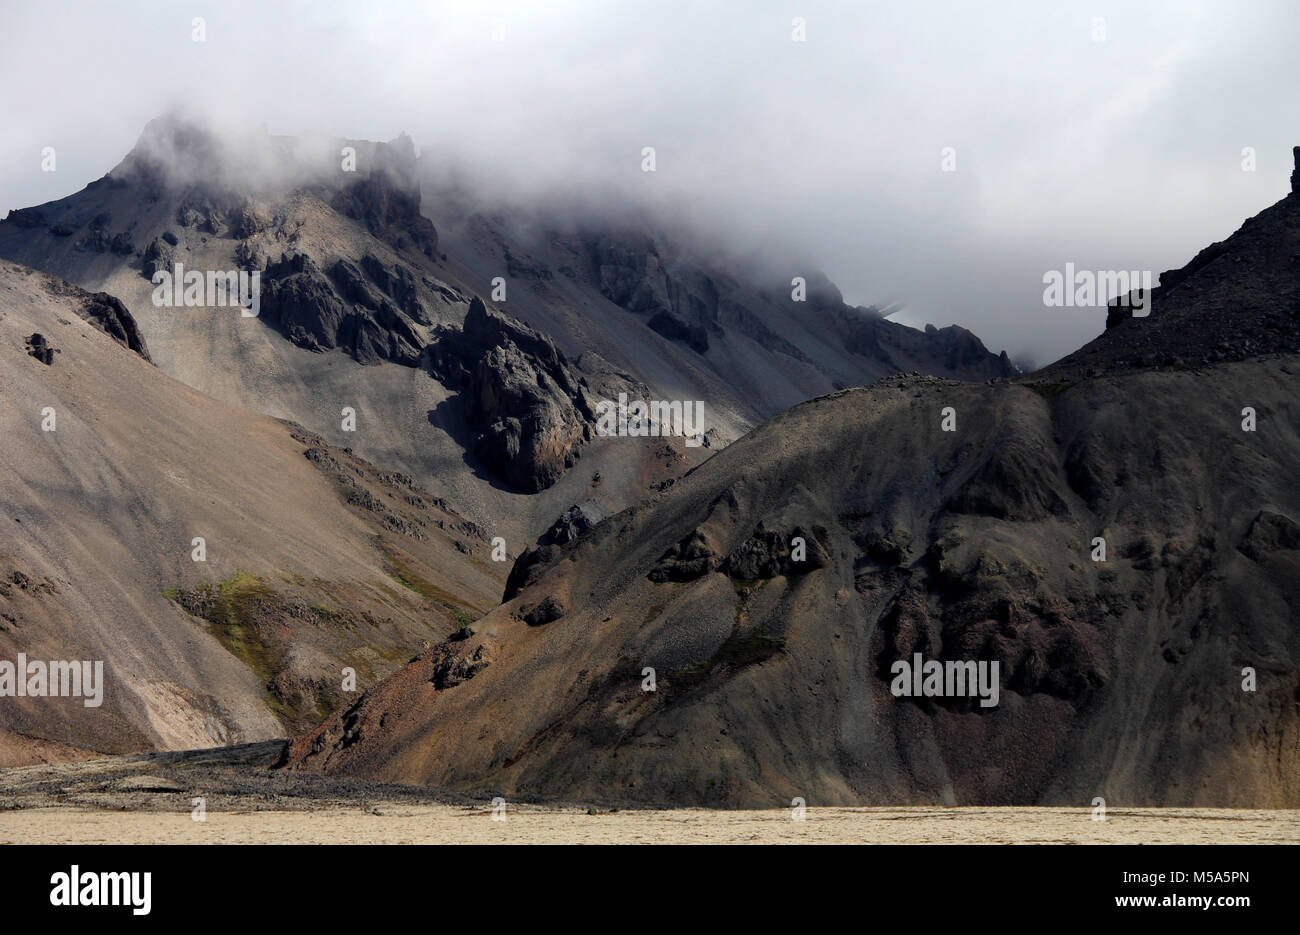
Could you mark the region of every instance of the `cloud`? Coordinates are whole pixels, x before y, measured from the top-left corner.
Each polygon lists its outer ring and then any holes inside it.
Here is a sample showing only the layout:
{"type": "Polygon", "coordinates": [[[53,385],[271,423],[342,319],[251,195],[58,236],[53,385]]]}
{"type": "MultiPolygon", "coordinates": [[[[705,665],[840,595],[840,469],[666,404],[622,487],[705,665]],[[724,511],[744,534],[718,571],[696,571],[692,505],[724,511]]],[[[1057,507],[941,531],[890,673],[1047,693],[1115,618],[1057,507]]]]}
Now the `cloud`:
{"type": "Polygon", "coordinates": [[[231,137],[265,123],[273,133],[387,140],[406,130],[431,160],[469,170],[503,204],[562,191],[609,192],[674,206],[738,250],[753,247],[814,258],[854,303],[902,302],[901,321],[968,325],[990,345],[1048,361],[1101,331],[1102,310],[1044,309],[1041,276],[1049,268],[1173,268],[1286,192],[1300,78],[1292,59],[1300,9],[1286,2],[1068,3],[862,5],[858,3],[505,3],[273,4],[209,1],[183,8],[168,2],[27,4],[8,10],[0,57],[8,131],[0,151],[0,211],[74,192],[118,163],[150,119],[171,108],[205,117],[231,137]],[[1240,150],[1250,145],[1260,153],[1257,173],[1240,171],[1240,150]],[[957,172],[940,171],[941,149],[956,148],[957,172]],[[40,152],[55,146],[58,171],[41,172],[40,152]],[[656,148],[657,172],[639,170],[644,146],[656,148]],[[791,19],[806,20],[806,42],[791,41],[791,19]],[[206,42],[192,41],[194,16],[205,18],[206,42]],[[1092,39],[1096,16],[1105,17],[1105,41],[1092,39]]]}

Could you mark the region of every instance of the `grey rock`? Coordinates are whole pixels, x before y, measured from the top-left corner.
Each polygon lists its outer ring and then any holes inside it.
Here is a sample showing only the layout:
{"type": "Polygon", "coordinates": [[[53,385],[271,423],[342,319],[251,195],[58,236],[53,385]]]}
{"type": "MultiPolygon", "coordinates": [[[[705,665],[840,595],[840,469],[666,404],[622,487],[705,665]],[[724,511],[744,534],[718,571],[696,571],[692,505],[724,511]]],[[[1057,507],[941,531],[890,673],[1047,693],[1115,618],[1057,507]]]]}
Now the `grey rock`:
{"type": "Polygon", "coordinates": [[[550,339],[523,324],[486,308],[483,302],[475,296],[461,329],[440,325],[426,351],[432,375],[447,387],[460,393],[464,418],[476,433],[470,446],[490,470],[521,491],[532,493],[549,487],[580,457],[580,448],[592,438],[596,407],[582,377],[550,339]]]}

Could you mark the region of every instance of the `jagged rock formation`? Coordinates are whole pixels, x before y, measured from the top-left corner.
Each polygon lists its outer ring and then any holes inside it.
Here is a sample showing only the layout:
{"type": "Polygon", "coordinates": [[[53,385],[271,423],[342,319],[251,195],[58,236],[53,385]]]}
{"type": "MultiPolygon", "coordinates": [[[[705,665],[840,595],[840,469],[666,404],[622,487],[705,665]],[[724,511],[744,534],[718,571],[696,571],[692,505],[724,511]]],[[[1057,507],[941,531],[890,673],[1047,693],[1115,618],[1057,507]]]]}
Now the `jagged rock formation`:
{"type": "Polygon", "coordinates": [[[534,492],[551,486],[580,456],[582,446],[592,438],[596,409],[584,380],[549,338],[499,313],[490,312],[478,297],[472,300],[462,328],[440,326],[427,349],[431,374],[446,386],[461,393],[466,421],[477,432],[472,449],[491,469],[521,491],[534,492]]]}
{"type": "Polygon", "coordinates": [[[152,361],[145,340],[134,318],[124,304],[115,296],[104,293],[90,293],[69,283],[53,278],[46,278],[42,284],[43,290],[51,296],[67,299],[77,315],[121,345],[147,361],[152,361]]]}
{"type": "Polygon", "coordinates": [[[610,514],[598,501],[588,500],[567,509],[538,540],[534,545],[527,548],[516,558],[506,582],[502,602],[507,603],[535,581],[564,555],[583,537],[589,533],[610,514]]]}
{"type": "Polygon", "coordinates": [[[432,323],[416,295],[409,270],[387,267],[371,253],[362,258],[360,268],[345,259],[338,259],[324,272],[308,254],[296,253],[267,264],[263,281],[262,317],[279,328],[286,337],[298,345],[317,352],[341,347],[361,364],[389,361],[413,367],[418,362],[423,342],[421,327],[432,323]]]}
{"type": "Polygon", "coordinates": [[[909,369],[913,360],[933,361],[932,367],[948,375],[969,379],[1006,378],[1016,373],[1005,354],[992,355],[972,333],[955,325],[939,330],[930,325],[923,332],[889,322],[873,309],[848,307],[835,287],[823,277],[814,276],[807,299],[798,305],[774,294],[747,295],[742,285],[730,276],[709,271],[687,260],[662,253],[651,238],[618,239],[608,234],[591,235],[583,243],[601,293],[617,305],[647,318],[647,326],[670,340],[678,342],[703,355],[709,351],[709,334],[722,335],[730,328],[741,331],[772,351],[809,364],[808,354],[778,334],[750,307],[755,304],[788,304],[790,314],[821,313],[836,324],[848,351],[873,361],[896,363],[895,370],[909,369]]]}
{"type": "MultiPolygon", "coordinates": [[[[32,236],[75,236],[70,248],[40,253],[11,242],[8,256],[43,262],[50,271],[82,280],[87,266],[75,253],[111,254],[137,267],[143,282],[182,263],[187,270],[256,270],[262,273],[262,320],[299,346],[315,351],[342,349],[363,365],[386,361],[415,366],[433,318],[429,308],[461,304],[457,293],[430,277],[430,261],[436,257],[437,231],[422,214],[414,144],[405,135],[387,144],[356,144],[358,167],[347,172],[328,153],[302,152],[294,141],[263,135],[233,142],[176,116],[152,120],[131,152],[110,174],[68,199],[14,213],[12,226],[32,236]],[[353,238],[307,228],[308,219],[331,220],[330,227],[353,227],[353,238]]],[[[139,305],[150,304],[150,288],[134,283],[123,290],[115,281],[113,289],[139,305]]]]}
{"type": "Polygon", "coordinates": [[[420,213],[420,188],[414,173],[416,158],[413,141],[404,134],[387,147],[377,150],[374,165],[366,175],[347,185],[332,198],[331,206],[344,215],[362,222],[370,233],[399,250],[413,247],[430,259],[435,259],[437,248],[437,233],[433,224],[420,213]]]}
{"type": "Polygon", "coordinates": [[[476,624],[473,639],[494,661],[472,681],[441,690],[408,668],[318,733],[297,740],[287,764],[293,768],[509,794],[772,808],[801,795],[811,804],[1090,804],[1294,807],[1300,804],[1300,660],[1294,628],[1300,616],[1300,414],[1295,395],[1300,353],[1269,343],[1289,330],[1292,239],[1300,228],[1300,202],[1294,194],[1246,224],[1213,259],[1170,286],[1150,318],[1126,320],[1066,361],[1019,381],[965,384],[916,375],[894,377],[798,405],[733,443],[644,505],[614,515],[569,545],[544,545],[515,564],[505,604],[476,624]],[[894,664],[917,656],[943,664],[997,663],[1000,698],[988,707],[969,691],[929,697],[894,691],[894,664]],[[1134,360],[1125,341],[1147,354],[1175,340],[1196,362],[1159,369],[1134,360]],[[1239,334],[1245,357],[1205,360],[1227,329],[1239,334]],[[1105,363],[1106,376],[1079,374],[1080,361],[1105,363]],[[348,723],[348,742],[316,743],[348,723]],[[795,560],[794,538],[805,539],[804,561],[795,560]]]}
{"type": "Polygon", "coordinates": [[[574,506],[561,515],[539,541],[543,543],[552,543],[564,545],[573,543],[593,529],[600,522],[610,514],[598,501],[589,500],[574,506]]]}

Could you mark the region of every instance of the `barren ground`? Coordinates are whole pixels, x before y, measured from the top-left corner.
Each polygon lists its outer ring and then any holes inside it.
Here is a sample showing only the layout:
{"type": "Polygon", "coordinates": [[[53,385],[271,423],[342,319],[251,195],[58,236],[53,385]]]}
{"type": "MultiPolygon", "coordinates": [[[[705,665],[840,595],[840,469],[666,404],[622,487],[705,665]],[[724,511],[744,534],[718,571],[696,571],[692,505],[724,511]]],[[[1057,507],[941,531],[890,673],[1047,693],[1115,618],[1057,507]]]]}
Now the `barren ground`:
{"type": "Polygon", "coordinates": [[[911,843],[1300,843],[1300,810],[1109,808],[1105,822],[1091,820],[1091,808],[807,808],[805,821],[792,820],[792,810],[618,809],[599,803],[507,802],[505,820],[493,821],[490,792],[474,798],[448,796],[423,788],[339,780],[267,769],[278,759],[283,742],[274,741],[224,749],[103,758],[81,762],[0,770],[0,844],[114,843],[463,844],[510,843],[911,843]],[[205,821],[192,819],[192,800],[205,797],[205,821]]]}

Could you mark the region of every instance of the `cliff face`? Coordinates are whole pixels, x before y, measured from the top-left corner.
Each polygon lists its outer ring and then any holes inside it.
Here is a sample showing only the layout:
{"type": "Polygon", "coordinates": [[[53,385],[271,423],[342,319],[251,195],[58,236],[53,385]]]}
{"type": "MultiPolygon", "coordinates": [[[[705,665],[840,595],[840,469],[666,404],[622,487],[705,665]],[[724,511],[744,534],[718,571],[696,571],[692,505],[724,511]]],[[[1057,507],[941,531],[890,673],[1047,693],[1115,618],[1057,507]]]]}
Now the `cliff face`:
{"type": "Polygon", "coordinates": [[[838,289],[820,273],[805,277],[807,294],[795,302],[788,293],[759,287],[661,248],[651,238],[603,233],[586,235],[581,241],[595,283],[605,299],[644,318],[649,329],[703,356],[709,352],[711,335],[716,339],[739,333],[770,351],[809,365],[814,362],[810,353],[782,335],[767,322],[774,309],[793,319],[813,314],[833,329],[835,339],[860,360],[864,372],[884,367],[882,374],[914,369],[960,379],[1008,378],[1016,373],[1005,355],[990,353],[975,335],[957,326],[920,331],[888,321],[872,309],[854,309],[844,303],[838,289]]]}

